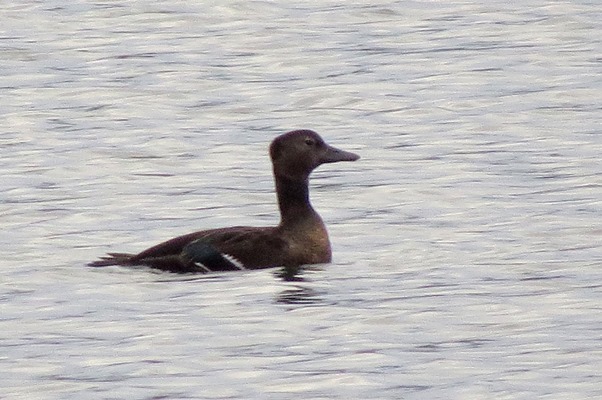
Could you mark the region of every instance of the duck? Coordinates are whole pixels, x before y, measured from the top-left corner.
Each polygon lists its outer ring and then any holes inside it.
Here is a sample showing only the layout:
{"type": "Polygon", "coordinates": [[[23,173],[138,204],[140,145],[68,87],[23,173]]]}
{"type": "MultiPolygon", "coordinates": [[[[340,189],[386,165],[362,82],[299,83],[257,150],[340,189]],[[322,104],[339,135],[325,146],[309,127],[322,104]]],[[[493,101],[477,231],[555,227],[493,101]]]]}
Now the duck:
{"type": "Polygon", "coordinates": [[[359,155],[330,146],[314,130],[300,129],[285,133],[275,138],[269,146],[280,218],[278,226],[264,227],[238,226],[197,231],[170,239],[137,253],[110,253],[87,265],[94,267],[119,266],[144,266],[159,270],[177,273],[206,273],[222,271],[250,270],[277,267],[297,268],[305,265],[330,263],[332,259],[331,245],[326,227],[321,217],[311,205],[309,195],[309,177],[312,171],[323,164],[359,160],[359,155]]]}

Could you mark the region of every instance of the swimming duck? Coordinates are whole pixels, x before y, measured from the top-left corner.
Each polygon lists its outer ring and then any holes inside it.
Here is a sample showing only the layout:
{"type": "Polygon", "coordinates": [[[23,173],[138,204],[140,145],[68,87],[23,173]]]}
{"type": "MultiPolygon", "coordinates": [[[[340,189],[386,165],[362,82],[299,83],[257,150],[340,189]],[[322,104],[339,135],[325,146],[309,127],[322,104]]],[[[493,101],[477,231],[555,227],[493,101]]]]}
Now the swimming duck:
{"type": "Polygon", "coordinates": [[[204,273],[216,271],[255,269],[283,266],[288,267],[331,262],[331,248],[326,228],[322,220],[309,201],[308,179],[311,172],[321,164],[345,161],[354,161],[361,158],[356,154],[329,146],[316,132],[309,130],[295,130],[279,136],[271,143],[269,150],[272,163],[277,196],[281,219],[279,225],[274,227],[254,227],[240,226],[199,231],[171,239],[136,254],[122,253],[112,253],[88,265],[96,267],[119,265],[126,266],[143,265],[162,270],[180,273],[204,273]]]}

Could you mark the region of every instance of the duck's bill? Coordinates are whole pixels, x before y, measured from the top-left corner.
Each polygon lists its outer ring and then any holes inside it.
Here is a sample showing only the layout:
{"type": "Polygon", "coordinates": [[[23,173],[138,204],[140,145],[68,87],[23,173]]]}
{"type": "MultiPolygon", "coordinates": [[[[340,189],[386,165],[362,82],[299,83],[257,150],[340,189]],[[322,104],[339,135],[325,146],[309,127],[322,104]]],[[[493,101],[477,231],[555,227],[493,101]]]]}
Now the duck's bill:
{"type": "Polygon", "coordinates": [[[345,151],[328,145],[328,147],[326,151],[321,158],[322,163],[330,163],[344,161],[354,161],[359,160],[360,156],[354,153],[345,151]]]}

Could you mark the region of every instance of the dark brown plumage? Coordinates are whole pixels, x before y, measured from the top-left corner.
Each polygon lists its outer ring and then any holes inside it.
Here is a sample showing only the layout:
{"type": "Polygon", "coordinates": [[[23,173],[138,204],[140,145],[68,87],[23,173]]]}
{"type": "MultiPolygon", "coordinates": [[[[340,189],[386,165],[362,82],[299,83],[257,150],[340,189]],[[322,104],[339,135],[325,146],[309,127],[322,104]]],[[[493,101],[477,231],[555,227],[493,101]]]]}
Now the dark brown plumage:
{"type": "Polygon", "coordinates": [[[163,270],[182,273],[266,268],[280,266],[298,266],[306,264],[326,263],[331,261],[331,248],[327,232],[322,220],[313,208],[309,200],[308,179],[311,172],[321,164],[343,161],[353,161],[360,159],[358,155],[337,149],[326,144],[319,135],[310,130],[295,130],[277,137],[270,146],[270,151],[281,218],[280,224],[275,227],[233,227],[200,231],[177,237],[154,246],[137,254],[113,253],[88,265],[96,267],[115,265],[131,266],[136,265],[144,265],[163,270]]]}

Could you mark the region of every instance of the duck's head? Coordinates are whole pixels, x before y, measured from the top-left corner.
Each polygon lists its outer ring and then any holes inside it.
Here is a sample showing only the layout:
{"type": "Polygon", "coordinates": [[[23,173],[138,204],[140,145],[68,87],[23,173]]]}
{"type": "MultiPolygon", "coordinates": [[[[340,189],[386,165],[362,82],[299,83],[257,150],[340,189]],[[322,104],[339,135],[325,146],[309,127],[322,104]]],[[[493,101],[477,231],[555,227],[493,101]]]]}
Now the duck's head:
{"type": "Polygon", "coordinates": [[[322,164],[343,161],[354,161],[360,159],[359,155],[338,149],[326,144],[322,138],[315,132],[311,130],[295,130],[277,137],[270,146],[270,155],[273,165],[275,175],[295,180],[305,180],[315,168],[322,164]]]}

